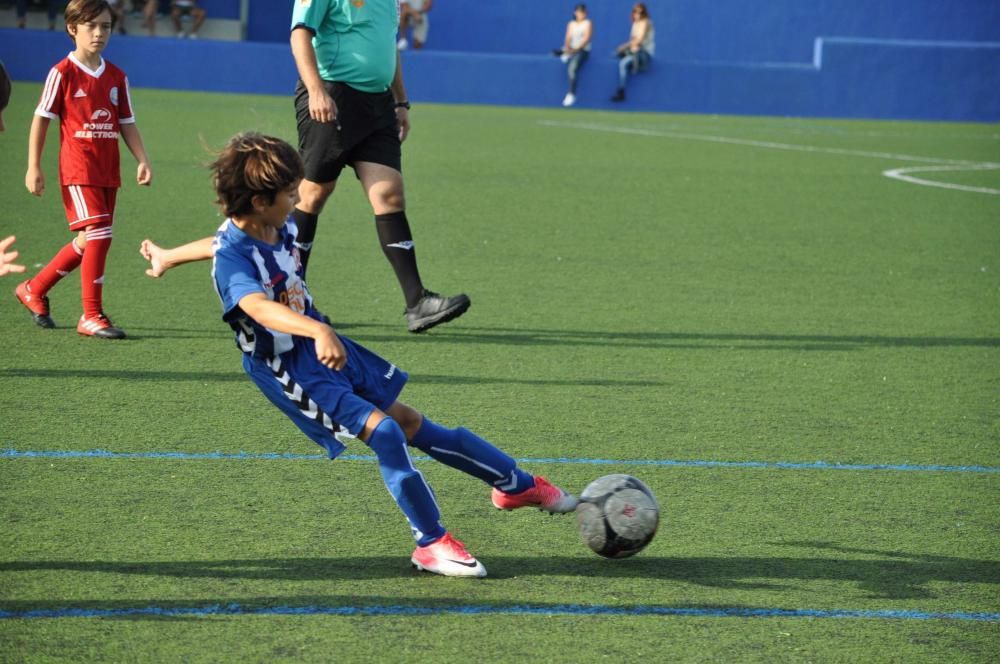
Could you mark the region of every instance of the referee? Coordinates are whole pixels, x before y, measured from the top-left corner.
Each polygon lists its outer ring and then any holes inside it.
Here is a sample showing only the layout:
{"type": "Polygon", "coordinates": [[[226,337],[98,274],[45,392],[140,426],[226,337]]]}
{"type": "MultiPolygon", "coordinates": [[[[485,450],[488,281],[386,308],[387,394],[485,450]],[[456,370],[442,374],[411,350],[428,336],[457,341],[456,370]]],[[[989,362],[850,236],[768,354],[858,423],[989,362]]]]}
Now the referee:
{"type": "Polygon", "coordinates": [[[291,48],[300,78],[294,92],[300,151],[305,165],[305,176],[299,188],[299,202],[291,215],[298,225],[299,249],[304,271],[314,241],[318,217],[331,194],[344,167],[351,165],[373,209],[377,234],[383,251],[394,270],[405,298],[408,331],[419,333],[464,314],[471,302],[465,294],[445,297],[424,288],[417,266],[414,243],[405,212],[404,186],[401,171],[401,145],[410,130],[409,108],[396,45],[399,17],[398,0],[297,0],[294,4],[291,27],[291,48]]]}

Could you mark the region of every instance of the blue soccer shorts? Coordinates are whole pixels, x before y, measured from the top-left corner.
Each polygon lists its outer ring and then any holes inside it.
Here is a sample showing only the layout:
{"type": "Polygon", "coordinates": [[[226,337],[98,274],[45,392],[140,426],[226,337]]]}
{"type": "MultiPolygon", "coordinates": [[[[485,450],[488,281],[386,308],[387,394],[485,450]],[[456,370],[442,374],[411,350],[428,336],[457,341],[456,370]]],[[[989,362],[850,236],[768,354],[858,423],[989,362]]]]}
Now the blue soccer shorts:
{"type": "Polygon", "coordinates": [[[319,363],[313,340],[296,336],[293,349],[274,358],[255,358],[245,353],[243,361],[245,371],[268,399],[291,419],[301,431],[327,451],[332,460],[346,448],[338,436],[357,437],[376,408],[384,412],[395,402],[408,380],[407,373],[363,346],[343,336],[339,336],[347,354],[346,366],[338,372],[319,363]]]}

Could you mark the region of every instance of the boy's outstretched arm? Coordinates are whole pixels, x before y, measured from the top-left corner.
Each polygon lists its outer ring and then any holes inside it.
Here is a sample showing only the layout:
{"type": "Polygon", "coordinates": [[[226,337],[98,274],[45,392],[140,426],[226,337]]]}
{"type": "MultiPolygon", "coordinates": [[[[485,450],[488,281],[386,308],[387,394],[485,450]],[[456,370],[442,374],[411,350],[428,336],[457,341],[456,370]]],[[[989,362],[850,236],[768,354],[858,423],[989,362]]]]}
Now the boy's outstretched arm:
{"type": "Polygon", "coordinates": [[[323,365],[338,371],[346,364],[346,352],[334,329],[328,325],[296,312],[287,306],[271,300],[261,292],[247,295],[240,299],[239,306],[243,312],[265,327],[285,333],[314,339],[317,357],[323,365]]]}
{"type": "Polygon", "coordinates": [[[138,162],[137,171],[137,182],[139,185],[150,186],[153,177],[152,170],[144,144],[138,129],[134,123],[121,124],[120,131],[121,135],[130,151],[138,162]]]}
{"type": "Polygon", "coordinates": [[[179,265],[195,261],[210,260],[213,256],[213,245],[214,237],[210,236],[173,248],[163,248],[148,239],[143,240],[140,246],[140,253],[152,266],[144,271],[149,277],[157,278],[161,276],[168,270],[179,265]]]}

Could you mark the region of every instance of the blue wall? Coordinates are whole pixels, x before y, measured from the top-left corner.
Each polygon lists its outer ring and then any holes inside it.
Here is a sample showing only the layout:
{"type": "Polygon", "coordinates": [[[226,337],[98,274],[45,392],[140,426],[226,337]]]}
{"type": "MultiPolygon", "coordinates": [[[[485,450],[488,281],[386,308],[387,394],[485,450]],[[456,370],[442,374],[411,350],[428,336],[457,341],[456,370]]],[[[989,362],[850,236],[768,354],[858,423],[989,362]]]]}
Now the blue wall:
{"type": "MultiPolygon", "coordinates": [[[[867,37],[871,38],[976,41],[1000,41],[1000,0],[663,0],[646,0],[657,32],[657,54],[659,58],[684,61],[779,62],[810,60],[813,38],[821,36],[867,37]]],[[[488,2],[444,2],[434,5],[428,46],[435,49],[516,53],[543,53],[560,44],[574,3],[566,0],[492,0],[488,2]]],[[[606,54],[628,37],[631,0],[593,0],[587,2],[595,30],[595,50],[606,54]]]]}
{"type": "MultiPolygon", "coordinates": [[[[582,73],[577,95],[579,107],[705,113],[987,121],[1000,121],[1000,0],[924,1],[882,0],[863,12],[856,0],[772,0],[753,2],[746,0],[677,0],[669,5],[676,16],[701,12],[702,31],[685,30],[658,16],[658,52],[650,71],[630,80],[626,104],[616,106],[607,101],[616,84],[616,71],[610,45],[598,45],[582,73]],[[832,35],[820,25],[837,25],[832,32],[853,31],[856,35],[832,35]]],[[[565,90],[565,67],[547,52],[558,44],[570,2],[518,1],[525,16],[543,16],[556,30],[527,29],[541,20],[524,22],[529,27],[516,31],[505,17],[492,24],[469,20],[470,13],[509,11],[514,4],[506,0],[478,3],[450,1],[436,5],[431,44],[441,48],[402,54],[408,90],[415,101],[541,106],[557,106],[565,90]],[[467,30],[447,30],[448,21],[463,8],[467,30]],[[470,34],[482,39],[478,53],[442,48],[466,46],[470,34]],[[522,49],[522,53],[495,53],[503,37],[505,47],[522,49]]],[[[108,58],[125,69],[134,87],[290,94],[297,79],[287,40],[289,2],[252,1],[252,14],[281,33],[279,41],[244,43],[115,37],[107,53],[108,58]]],[[[48,68],[71,49],[65,34],[0,29],[0,55],[16,80],[43,80],[48,68]]],[[[630,1],[590,2],[593,12],[614,10],[616,18],[629,9],[630,1]]]]}
{"type": "MultiPolygon", "coordinates": [[[[292,94],[296,79],[294,63],[288,45],[206,40],[180,40],[167,38],[126,37],[114,36],[104,54],[106,58],[124,70],[132,87],[272,94],[292,94]]],[[[14,80],[43,81],[51,66],[66,56],[73,48],[65,33],[30,30],[0,29],[0,56],[14,80]]]]}
{"type": "MultiPolygon", "coordinates": [[[[664,0],[646,0],[657,30],[658,58],[671,60],[741,62],[810,62],[814,37],[824,36],[963,41],[1000,41],[1000,0],[664,0]]],[[[443,0],[433,5],[427,49],[493,53],[544,54],[561,44],[566,24],[572,14],[573,0],[443,0]]],[[[606,54],[628,37],[631,0],[590,0],[587,4],[595,29],[595,53],[606,54]]],[[[292,1],[251,0],[248,33],[249,39],[287,43],[292,1]]]]}

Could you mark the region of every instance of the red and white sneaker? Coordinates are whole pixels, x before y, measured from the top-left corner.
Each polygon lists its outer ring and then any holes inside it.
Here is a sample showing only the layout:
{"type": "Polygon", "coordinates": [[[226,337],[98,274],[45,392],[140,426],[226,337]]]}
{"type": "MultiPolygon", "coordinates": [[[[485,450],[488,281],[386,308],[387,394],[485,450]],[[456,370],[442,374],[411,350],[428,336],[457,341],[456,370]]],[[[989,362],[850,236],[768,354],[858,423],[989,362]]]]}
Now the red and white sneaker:
{"type": "Polygon", "coordinates": [[[449,532],[442,537],[428,546],[417,547],[410,559],[416,569],[446,576],[471,577],[481,578],[487,575],[485,567],[466,551],[464,544],[453,537],[449,532]]]}
{"type": "Polygon", "coordinates": [[[77,327],[78,334],[82,335],[114,340],[119,339],[123,339],[127,336],[124,331],[114,326],[108,317],[103,312],[96,316],[89,319],[82,315],[77,327]]]}
{"type": "Polygon", "coordinates": [[[511,510],[523,507],[533,507],[552,513],[565,513],[574,511],[579,501],[577,497],[570,494],[564,490],[549,483],[544,477],[534,476],[535,486],[517,494],[509,494],[494,488],[491,496],[493,505],[498,509],[511,510]]]}
{"type": "Polygon", "coordinates": [[[47,297],[34,295],[30,290],[29,285],[30,280],[26,280],[18,285],[15,290],[15,295],[18,301],[31,312],[33,320],[36,325],[47,329],[51,329],[57,327],[50,315],[49,301],[47,297]]]}

